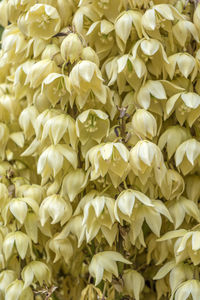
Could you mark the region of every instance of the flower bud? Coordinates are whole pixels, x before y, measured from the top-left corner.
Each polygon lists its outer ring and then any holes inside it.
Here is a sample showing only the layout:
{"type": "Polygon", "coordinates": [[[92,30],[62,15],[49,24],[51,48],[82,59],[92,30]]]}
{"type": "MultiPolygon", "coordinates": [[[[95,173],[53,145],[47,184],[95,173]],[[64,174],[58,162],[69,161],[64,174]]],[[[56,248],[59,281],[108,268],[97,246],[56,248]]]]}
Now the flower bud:
{"type": "Polygon", "coordinates": [[[136,271],[131,269],[126,269],[128,270],[125,270],[123,275],[124,289],[128,294],[129,295],[137,300],[139,300],[140,296],[140,294],[144,288],[145,284],[145,283],[144,279],[142,275],[136,271]]]}
{"type": "Polygon", "coordinates": [[[151,139],[156,136],[157,132],[157,125],[156,120],[152,114],[144,109],[138,109],[135,113],[132,119],[132,125],[136,135],[138,135],[142,138],[147,138],[151,139]]]}
{"type": "Polygon", "coordinates": [[[64,61],[63,60],[61,56],[60,49],[56,44],[49,44],[44,50],[41,56],[42,61],[44,59],[49,59],[55,61],[56,64],[58,65],[62,65],[64,61]]]}
{"type": "Polygon", "coordinates": [[[66,61],[70,61],[68,62],[73,63],[77,60],[78,60],[81,54],[83,48],[82,43],[78,35],[74,33],[70,33],[62,42],[61,47],[61,54],[62,58],[66,61]]]}

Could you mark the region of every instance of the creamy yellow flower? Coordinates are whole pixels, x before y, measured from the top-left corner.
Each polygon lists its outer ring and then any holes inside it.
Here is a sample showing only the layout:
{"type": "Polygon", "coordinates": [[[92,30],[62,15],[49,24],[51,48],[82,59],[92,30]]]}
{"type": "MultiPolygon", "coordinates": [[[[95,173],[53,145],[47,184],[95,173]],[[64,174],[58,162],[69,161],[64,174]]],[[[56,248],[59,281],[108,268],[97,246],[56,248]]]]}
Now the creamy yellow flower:
{"type": "Polygon", "coordinates": [[[103,80],[102,75],[96,64],[90,61],[82,61],[80,62],[79,62],[75,65],[70,73],[69,77],[72,87],[75,91],[78,96],[78,98],[77,103],[81,110],[85,104],[88,97],[91,92],[92,92],[97,99],[103,104],[105,104],[107,95],[106,88],[103,84],[103,80]]]}
{"type": "Polygon", "coordinates": [[[198,70],[198,66],[196,61],[194,57],[191,55],[187,53],[177,53],[168,57],[169,64],[165,64],[165,68],[171,80],[173,77],[180,74],[180,75],[186,77],[184,78],[188,78],[189,75],[191,75],[191,80],[193,81],[197,75],[198,70]]]}
{"type": "Polygon", "coordinates": [[[55,263],[59,260],[63,258],[66,264],[69,264],[70,260],[73,255],[74,250],[69,238],[61,239],[56,236],[55,236],[47,242],[46,248],[48,259],[47,257],[47,261],[51,261],[50,251],[49,250],[53,251],[55,253],[55,257],[53,262],[55,263]]]}
{"type": "Polygon", "coordinates": [[[100,196],[92,197],[92,193],[90,198],[86,194],[86,197],[82,198],[74,213],[75,216],[79,214],[82,209],[83,217],[82,225],[86,225],[86,239],[89,243],[98,233],[101,228],[103,234],[108,241],[114,241],[116,235],[116,231],[112,227],[114,223],[115,219],[114,214],[114,199],[110,197],[106,196],[100,196]],[[113,239],[112,237],[113,234],[113,239]]]}
{"type": "Polygon", "coordinates": [[[58,144],[62,139],[66,142],[65,143],[70,145],[71,143],[72,148],[75,149],[77,144],[77,137],[76,133],[75,122],[73,118],[69,115],[65,114],[57,114],[59,115],[53,117],[46,121],[43,130],[41,141],[45,140],[48,136],[53,144],[58,144]]]}
{"type": "Polygon", "coordinates": [[[190,131],[185,128],[177,125],[175,126],[169,126],[160,137],[158,143],[159,148],[162,150],[166,147],[166,150],[168,155],[168,159],[170,159],[176,151],[176,150],[179,146],[181,144],[188,139],[191,138],[190,131]]]}
{"type": "Polygon", "coordinates": [[[31,209],[35,214],[36,215],[37,215],[39,210],[39,206],[37,202],[34,199],[26,197],[27,198],[14,198],[11,200],[9,202],[4,208],[4,209],[2,212],[2,216],[6,225],[7,225],[10,219],[11,214],[12,215],[18,220],[21,225],[24,224],[26,218],[29,210],[31,209]]]}
{"type": "Polygon", "coordinates": [[[133,116],[132,120],[132,124],[134,132],[142,138],[146,138],[153,139],[153,137],[155,137],[157,133],[157,123],[155,117],[149,112],[144,109],[138,109],[133,116]]]}
{"type": "Polygon", "coordinates": [[[161,151],[157,145],[149,141],[146,140],[140,141],[131,149],[130,154],[130,164],[132,168],[133,173],[137,176],[139,177],[140,181],[145,185],[148,179],[152,174],[153,171],[154,173],[155,179],[158,185],[160,186],[164,177],[166,173],[166,167],[164,163],[163,156],[161,151]]]}
{"type": "Polygon", "coordinates": [[[170,117],[169,116],[175,111],[175,115],[181,126],[183,125],[186,120],[190,128],[200,115],[200,97],[197,93],[191,92],[186,92],[184,93],[179,93],[174,95],[168,99],[166,103],[165,114],[165,119],[170,117]]]}
{"type": "Polygon", "coordinates": [[[175,158],[176,166],[180,169],[183,174],[184,175],[188,174],[195,166],[195,165],[200,163],[199,159],[200,151],[200,142],[193,138],[194,139],[189,139],[181,144],[177,149],[175,154],[175,158]]]}
{"type": "Polygon", "coordinates": [[[59,15],[55,7],[46,4],[42,4],[38,3],[29,8],[29,9],[26,13],[21,15],[19,18],[17,22],[19,29],[26,35],[30,37],[48,39],[59,32],[61,23],[61,20],[59,15]]]}
{"type": "Polygon", "coordinates": [[[69,220],[72,214],[72,207],[70,203],[67,199],[62,197],[59,195],[51,195],[44,199],[40,205],[39,212],[40,221],[42,226],[44,226],[46,222],[47,222],[49,218],[52,218],[51,224],[55,224],[59,222],[63,225],[65,223],[69,220]]]}
{"type": "Polygon", "coordinates": [[[29,84],[31,88],[37,88],[50,73],[59,72],[59,68],[57,66],[55,62],[49,59],[45,59],[34,63],[30,68],[27,75],[25,82],[25,84],[29,84]]]}
{"type": "Polygon", "coordinates": [[[186,216],[186,214],[193,218],[194,219],[198,222],[200,222],[200,213],[198,207],[193,201],[182,196],[177,199],[170,201],[167,206],[174,222],[175,229],[177,229],[183,222],[186,216]]]}
{"type": "Polygon", "coordinates": [[[180,196],[184,191],[185,187],[185,183],[183,178],[177,171],[169,169],[170,170],[167,170],[164,180],[162,181],[160,189],[161,189],[161,192],[166,199],[169,200],[176,198],[178,199],[180,196]]]}
{"type": "Polygon", "coordinates": [[[92,148],[87,152],[86,157],[86,169],[88,169],[91,163],[91,180],[95,180],[100,176],[104,177],[108,173],[113,184],[116,188],[120,182],[126,177],[129,171],[129,166],[128,162],[129,158],[129,152],[127,148],[121,143],[103,143],[92,148]]]}
{"type": "Polygon", "coordinates": [[[87,178],[87,176],[85,172],[81,169],[75,169],[77,170],[72,170],[63,178],[61,194],[65,196],[68,196],[71,202],[74,201],[75,197],[82,191],[87,183],[85,182],[87,178]]]}
{"type": "Polygon", "coordinates": [[[33,300],[34,298],[34,296],[31,288],[30,287],[24,288],[24,284],[22,280],[15,279],[12,283],[10,283],[5,292],[5,300],[24,300],[28,299],[33,300]]]}
{"type": "Polygon", "coordinates": [[[101,281],[102,279],[107,280],[111,283],[112,278],[112,274],[114,274],[117,278],[118,276],[118,270],[116,262],[119,261],[128,264],[132,264],[128,260],[123,257],[120,253],[112,251],[105,251],[97,253],[93,256],[91,262],[89,266],[89,271],[91,275],[92,276],[96,278],[95,285],[98,285],[101,281]]]}
{"type": "Polygon", "coordinates": [[[176,40],[181,47],[185,47],[185,44],[193,38],[198,44],[199,40],[199,34],[197,29],[195,25],[191,22],[186,19],[184,20],[179,20],[172,28],[172,32],[176,40]]]}
{"type": "Polygon", "coordinates": [[[24,259],[27,254],[27,253],[29,249],[30,254],[33,259],[35,258],[35,256],[32,250],[32,245],[30,237],[24,233],[20,231],[15,231],[17,232],[11,232],[6,235],[3,242],[3,250],[6,260],[8,260],[11,256],[11,255],[17,251],[17,252],[21,258],[22,259],[24,259]]]}
{"type": "Polygon", "coordinates": [[[0,123],[0,156],[3,160],[5,157],[5,151],[9,137],[9,129],[6,124],[2,123],[0,123]]]}
{"type": "Polygon", "coordinates": [[[23,131],[26,139],[30,139],[35,133],[34,126],[35,128],[35,123],[36,119],[39,114],[37,110],[34,106],[28,106],[28,107],[24,109],[21,113],[19,117],[19,124],[23,131]]]}
{"type": "Polygon", "coordinates": [[[1,295],[4,296],[5,296],[5,292],[7,288],[9,285],[10,284],[17,279],[17,275],[15,271],[11,270],[5,270],[1,272],[0,277],[0,287],[1,295]]]}
{"type": "Polygon", "coordinates": [[[88,142],[88,140],[92,139],[98,143],[100,143],[103,138],[104,137],[108,136],[110,125],[109,119],[107,114],[100,110],[99,110],[90,109],[85,111],[78,116],[76,120],[76,129],[77,135],[83,145],[88,142]]]}
{"type": "Polygon", "coordinates": [[[107,20],[103,19],[104,20],[94,22],[90,27],[87,33],[87,39],[89,40],[89,44],[94,48],[100,60],[104,59],[107,55],[111,52],[114,45],[114,28],[113,23],[112,23],[107,20]]]}
{"type": "Polygon", "coordinates": [[[132,10],[128,10],[123,12],[116,18],[115,23],[116,41],[119,48],[121,52],[124,52],[126,45],[127,42],[131,33],[132,33],[132,40],[138,41],[137,40],[142,38],[142,29],[141,22],[142,16],[141,12],[132,10]]]}
{"type": "Polygon", "coordinates": [[[145,283],[144,279],[142,275],[136,271],[131,269],[126,269],[124,272],[122,277],[124,282],[124,289],[125,293],[127,292],[129,296],[136,298],[134,299],[139,300],[140,298],[140,294],[144,288],[145,284],[145,283]]]}
{"type": "Polygon", "coordinates": [[[51,284],[51,272],[47,265],[44,263],[40,261],[33,261],[29,263],[23,268],[21,275],[22,273],[22,278],[24,282],[24,288],[25,288],[31,285],[33,282],[38,281],[41,287],[42,286],[44,281],[47,284],[51,284]]]}
{"type": "Polygon", "coordinates": [[[73,33],[71,33],[62,41],[60,49],[63,60],[69,62],[73,64],[73,63],[79,59],[83,48],[82,42],[80,38],[77,34],[73,33]]]}

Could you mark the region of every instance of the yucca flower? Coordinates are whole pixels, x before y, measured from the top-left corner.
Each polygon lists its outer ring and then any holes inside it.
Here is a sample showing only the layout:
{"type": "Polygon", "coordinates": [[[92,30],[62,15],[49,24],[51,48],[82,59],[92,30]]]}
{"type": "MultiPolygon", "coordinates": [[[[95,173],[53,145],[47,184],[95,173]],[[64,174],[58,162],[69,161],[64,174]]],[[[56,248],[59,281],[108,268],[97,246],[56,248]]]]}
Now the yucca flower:
{"type": "Polygon", "coordinates": [[[5,292],[5,300],[26,300],[28,296],[28,299],[32,300],[35,298],[33,298],[34,296],[31,288],[30,287],[24,288],[24,284],[22,280],[17,279],[10,283],[5,292]]]}
{"type": "Polygon", "coordinates": [[[26,13],[21,15],[18,20],[17,23],[21,31],[26,35],[30,37],[48,39],[52,37],[54,35],[60,30],[61,20],[56,8],[50,5],[38,3],[29,8],[29,9],[26,13]]]}
{"type": "Polygon", "coordinates": [[[62,139],[64,140],[66,144],[70,145],[75,149],[76,149],[77,141],[76,130],[75,123],[74,119],[70,116],[65,114],[58,114],[47,120],[44,125],[42,134],[41,141],[44,141],[47,137],[48,136],[53,144],[58,144],[62,139]]]}
{"type": "Polygon", "coordinates": [[[47,255],[48,257],[47,261],[51,261],[50,250],[54,252],[55,254],[54,263],[63,258],[66,264],[69,264],[71,257],[72,259],[73,253],[73,248],[72,244],[68,238],[60,239],[62,238],[57,238],[57,236],[56,236],[49,240],[46,246],[47,255]]]}
{"type": "Polygon", "coordinates": [[[85,104],[90,93],[92,92],[94,95],[98,100],[99,101],[104,104],[106,103],[106,96],[107,98],[106,88],[103,84],[103,79],[101,73],[96,64],[90,61],[81,61],[75,65],[69,75],[69,80],[70,78],[71,85],[74,89],[78,97],[76,100],[77,105],[82,109],[85,104]]]}
{"type": "Polygon", "coordinates": [[[115,187],[126,177],[129,171],[129,167],[128,163],[129,157],[129,152],[127,148],[123,144],[119,143],[104,143],[91,148],[88,152],[86,156],[86,169],[88,169],[91,163],[91,170],[90,172],[91,176],[91,180],[94,180],[101,176],[104,177],[108,173],[112,182],[115,187]]]}
{"type": "Polygon", "coordinates": [[[62,197],[59,195],[50,195],[41,202],[39,210],[39,214],[41,225],[44,226],[46,222],[47,222],[49,218],[53,218],[51,224],[55,224],[59,222],[61,222],[62,225],[67,222],[70,218],[72,214],[72,208],[70,202],[66,199],[62,197]]]}
{"type": "Polygon", "coordinates": [[[129,296],[135,297],[136,300],[139,300],[140,298],[140,294],[143,289],[145,285],[145,283],[144,279],[142,275],[136,271],[131,269],[128,269],[124,271],[123,277],[122,277],[124,282],[125,288],[125,292],[127,292],[129,296]]]}
{"type": "Polygon", "coordinates": [[[130,165],[134,174],[139,177],[139,178],[143,184],[147,184],[146,183],[148,179],[152,174],[153,171],[155,178],[155,179],[158,185],[160,186],[165,175],[167,170],[165,165],[164,162],[162,153],[157,145],[149,141],[145,140],[141,141],[140,141],[131,149],[130,154],[130,165]]]}
{"type": "Polygon", "coordinates": [[[86,35],[88,41],[89,40],[90,41],[90,45],[95,49],[97,54],[98,54],[100,60],[104,59],[107,55],[111,52],[114,45],[114,27],[113,23],[105,19],[102,19],[104,20],[94,22],[89,28],[86,35]]]}
{"type": "Polygon", "coordinates": [[[196,139],[192,138],[194,139],[189,139],[181,144],[177,149],[175,154],[175,158],[176,166],[182,171],[183,175],[185,175],[189,173],[195,166],[197,164],[199,164],[200,146],[200,144],[196,139]]]}
{"type": "Polygon", "coordinates": [[[132,120],[132,124],[134,132],[142,138],[148,138],[152,140],[156,135],[157,133],[157,124],[156,120],[152,114],[144,109],[138,109],[133,116],[132,120]]]}
{"type": "Polygon", "coordinates": [[[59,101],[62,103],[63,101],[63,105],[67,103],[68,102],[69,92],[70,90],[69,81],[68,77],[58,73],[51,73],[43,80],[42,85],[41,93],[42,91],[54,108],[59,101]]]}
{"type": "Polygon", "coordinates": [[[197,93],[191,92],[187,92],[189,93],[180,93],[176,94],[169,99],[167,100],[166,105],[165,118],[168,118],[175,110],[176,117],[179,122],[181,126],[183,125],[186,120],[190,128],[199,116],[200,114],[200,97],[197,93]]]}
{"type": "Polygon", "coordinates": [[[72,165],[75,170],[77,167],[77,155],[75,151],[69,146],[65,144],[58,144],[56,145],[52,145],[46,148],[46,149],[40,156],[38,161],[37,170],[38,174],[41,174],[45,183],[49,178],[51,175],[55,177],[61,170],[64,164],[67,171],[72,165]]]}
{"type": "Polygon", "coordinates": [[[117,232],[113,226],[115,221],[114,212],[114,199],[110,197],[105,196],[87,197],[87,194],[86,197],[82,198],[74,213],[75,216],[81,213],[81,209],[83,216],[82,225],[86,225],[86,238],[88,242],[92,240],[98,233],[101,228],[102,233],[108,241],[114,241],[117,232]]]}
{"type": "Polygon", "coordinates": [[[89,270],[90,274],[96,278],[95,285],[99,284],[103,278],[108,280],[109,281],[113,280],[112,279],[112,274],[114,274],[117,278],[118,276],[118,271],[116,261],[119,261],[128,264],[132,264],[128,260],[124,258],[121,254],[113,251],[106,251],[98,253],[97,254],[93,256],[92,260],[89,266],[89,270]]]}
{"type": "Polygon", "coordinates": [[[108,115],[100,110],[94,110],[90,109],[85,111],[78,116],[76,120],[76,129],[77,135],[83,145],[87,143],[91,139],[99,143],[101,142],[102,138],[108,136],[110,125],[108,115]]]}

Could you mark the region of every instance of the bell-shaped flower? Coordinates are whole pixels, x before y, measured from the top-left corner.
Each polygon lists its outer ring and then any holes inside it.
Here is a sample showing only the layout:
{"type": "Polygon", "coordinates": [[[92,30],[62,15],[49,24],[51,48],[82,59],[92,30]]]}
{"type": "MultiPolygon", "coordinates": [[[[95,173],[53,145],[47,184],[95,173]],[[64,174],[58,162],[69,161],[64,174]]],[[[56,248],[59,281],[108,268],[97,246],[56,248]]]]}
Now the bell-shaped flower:
{"type": "Polygon", "coordinates": [[[71,85],[75,92],[78,97],[76,101],[76,102],[80,109],[82,109],[85,104],[90,93],[93,93],[100,103],[105,104],[107,95],[106,88],[103,84],[103,79],[100,71],[96,64],[90,61],[79,61],[73,68],[69,75],[69,77],[71,85]]]}
{"type": "MultiPolygon", "coordinates": [[[[186,215],[193,218],[194,219],[198,222],[200,222],[200,212],[198,206],[193,201],[181,196],[181,197],[172,201],[168,202],[168,204],[167,206],[170,213],[172,217],[174,224],[176,230],[183,222],[186,217],[186,215]]],[[[191,219],[187,217],[187,219],[188,219],[190,220],[191,219]]]]}
{"type": "Polygon", "coordinates": [[[132,241],[136,242],[135,241],[140,233],[141,234],[144,219],[148,225],[155,235],[159,236],[162,223],[162,219],[161,216],[162,214],[168,218],[172,222],[173,222],[171,217],[165,205],[159,200],[151,200],[144,194],[138,191],[130,190],[126,190],[121,193],[118,197],[115,203],[115,216],[118,221],[125,220],[130,223],[132,227],[131,233],[132,237],[132,241]]]}
{"type": "Polygon", "coordinates": [[[31,65],[26,78],[25,83],[25,84],[29,84],[31,88],[36,88],[40,86],[45,78],[51,73],[58,73],[59,71],[59,69],[54,61],[49,59],[44,59],[37,62],[36,62],[32,65],[31,65]]]}
{"type": "Polygon", "coordinates": [[[109,143],[105,143],[95,146],[88,151],[86,155],[86,169],[88,169],[91,163],[91,180],[94,180],[101,176],[104,177],[108,173],[114,186],[117,187],[120,182],[126,177],[129,171],[129,166],[128,162],[129,158],[129,152],[127,148],[121,143],[109,143]]]}
{"type": "Polygon", "coordinates": [[[177,299],[187,300],[186,299],[198,300],[199,295],[200,291],[200,284],[199,280],[193,279],[186,281],[182,283],[175,289],[170,298],[170,300],[177,299]]]}
{"type": "Polygon", "coordinates": [[[5,29],[2,36],[2,48],[4,52],[8,54],[8,58],[7,56],[8,61],[11,61],[11,59],[18,60],[18,62],[21,61],[23,56],[28,57],[28,53],[29,54],[27,50],[28,46],[27,41],[25,38],[25,37],[16,25],[10,25],[5,28],[5,29]]]}
{"type": "Polygon", "coordinates": [[[11,283],[17,279],[17,275],[15,271],[11,270],[5,270],[1,272],[0,277],[0,290],[1,296],[5,297],[5,292],[7,288],[11,283]]]}
{"type": "Polygon", "coordinates": [[[113,85],[117,80],[117,85],[119,90],[119,94],[121,94],[126,88],[126,83],[127,83],[136,91],[138,90],[145,79],[147,74],[147,70],[145,64],[141,58],[137,57],[134,60],[131,54],[125,54],[124,55],[115,57],[110,59],[110,57],[105,63],[105,71],[109,81],[107,86],[109,86],[113,85]]]}
{"type": "Polygon", "coordinates": [[[170,117],[175,110],[175,114],[177,119],[181,126],[182,126],[186,120],[190,128],[200,115],[200,97],[197,93],[191,92],[184,93],[179,93],[174,95],[167,100],[165,110],[165,119],[170,117]]]}
{"type": "Polygon", "coordinates": [[[187,53],[177,53],[168,57],[169,64],[165,64],[166,73],[167,72],[171,80],[177,75],[186,77],[187,78],[188,78],[190,74],[191,78],[191,82],[192,81],[196,78],[198,70],[198,66],[196,61],[194,57],[191,55],[187,53]]]}
{"type": "Polygon", "coordinates": [[[51,261],[50,250],[55,254],[55,259],[54,257],[53,263],[56,263],[58,260],[63,259],[64,259],[65,263],[68,264],[69,264],[69,262],[74,253],[73,247],[71,242],[69,238],[67,238],[61,239],[56,236],[48,240],[48,241],[46,245],[47,259],[48,262],[51,261]]]}
{"type": "Polygon", "coordinates": [[[92,276],[96,278],[95,283],[95,285],[98,285],[101,281],[102,279],[107,280],[111,283],[112,278],[112,274],[118,277],[118,274],[117,261],[127,264],[131,264],[131,262],[124,258],[120,253],[112,251],[104,251],[98,253],[93,256],[91,262],[89,266],[89,272],[92,276]]]}
{"type": "Polygon", "coordinates": [[[34,260],[35,256],[32,250],[32,245],[30,237],[24,233],[20,231],[15,231],[17,232],[11,232],[6,235],[3,242],[3,252],[5,256],[6,262],[11,256],[11,255],[17,251],[17,252],[21,258],[22,259],[24,259],[27,254],[28,249],[29,249],[31,256],[34,260]]]}
{"type": "MultiPolygon", "coordinates": [[[[86,226],[86,224],[83,225],[83,216],[84,215],[80,214],[70,218],[70,219],[67,223],[63,228],[61,232],[56,236],[55,240],[61,240],[61,242],[67,238],[70,234],[73,234],[77,239],[78,243],[78,247],[80,247],[82,243],[85,238],[86,226]]],[[[81,213],[81,210],[80,211],[81,213]]],[[[59,242],[58,243],[59,245],[59,242]]]]}
{"type": "Polygon", "coordinates": [[[47,40],[59,32],[61,24],[61,20],[56,8],[50,5],[37,3],[31,7],[25,14],[20,15],[17,22],[19,28],[26,36],[31,37],[38,38],[42,38],[47,40]]]}
{"type": "Polygon", "coordinates": [[[112,51],[114,44],[114,28],[113,23],[105,19],[100,20],[102,21],[97,21],[95,22],[90,26],[88,31],[86,35],[86,39],[88,40],[90,45],[95,51],[98,55],[100,60],[103,60],[112,51]]]}
{"type": "Polygon", "coordinates": [[[175,154],[175,158],[176,166],[180,169],[183,174],[184,175],[188,174],[195,166],[196,165],[200,163],[199,159],[200,151],[200,142],[199,142],[194,138],[190,139],[189,139],[182,143],[177,149],[175,154]]]}
{"type": "Polygon", "coordinates": [[[69,201],[58,194],[54,195],[51,195],[45,198],[42,202],[39,209],[39,215],[41,224],[43,227],[50,217],[52,219],[51,224],[55,224],[59,222],[61,223],[61,226],[69,220],[72,214],[72,207],[69,201]]]}
{"type": "Polygon", "coordinates": [[[80,168],[78,169],[69,171],[69,172],[63,179],[61,193],[61,195],[69,197],[69,198],[71,202],[74,201],[75,197],[83,190],[86,184],[85,182],[87,178],[87,176],[85,172],[81,169],[80,168]]]}
{"type": "Polygon", "coordinates": [[[33,106],[29,106],[22,110],[22,111],[19,117],[19,124],[23,131],[26,138],[29,139],[35,134],[34,126],[35,122],[36,119],[39,113],[38,113],[37,109],[33,106]]]}
{"type": "Polygon", "coordinates": [[[90,109],[83,112],[77,117],[76,122],[76,132],[78,137],[83,145],[87,143],[91,139],[97,142],[98,143],[100,143],[103,138],[108,136],[110,125],[109,118],[107,114],[100,110],[99,110],[90,109]]]}
{"type": "Polygon", "coordinates": [[[75,216],[79,214],[82,210],[83,218],[82,225],[86,225],[86,236],[87,242],[91,241],[99,233],[100,229],[108,242],[112,241],[113,242],[117,233],[113,225],[115,221],[114,212],[114,204],[115,202],[113,198],[106,196],[100,196],[97,194],[95,198],[93,192],[87,195],[83,198],[82,198],[77,207],[74,213],[75,216]],[[112,237],[113,234],[113,239],[112,237]]]}
{"type": "Polygon", "coordinates": [[[16,219],[21,225],[24,224],[26,218],[28,213],[28,210],[32,210],[35,214],[36,215],[38,214],[39,206],[37,202],[34,199],[26,197],[24,198],[14,198],[11,200],[9,202],[4,208],[2,212],[2,216],[4,220],[5,225],[7,225],[9,222],[12,214],[15,217],[16,219]]]}
{"type": "Polygon", "coordinates": [[[173,200],[174,198],[179,199],[180,195],[184,192],[185,187],[185,183],[183,178],[178,172],[174,170],[168,169],[166,173],[165,177],[162,182],[160,187],[162,195],[168,200],[173,200]]]}
{"type": "Polygon", "coordinates": [[[142,59],[143,59],[146,64],[148,70],[151,74],[156,76],[158,78],[159,75],[161,75],[163,68],[163,62],[168,63],[168,61],[167,56],[162,43],[159,41],[155,39],[143,38],[136,42],[132,49],[133,60],[134,59],[138,56],[142,59]]]}
{"type": "Polygon", "coordinates": [[[65,37],[61,44],[61,49],[60,47],[61,55],[64,61],[72,63],[72,64],[79,59],[83,48],[82,42],[78,34],[74,33],[70,33],[69,35],[65,37]]]}
{"type": "Polygon", "coordinates": [[[131,269],[126,269],[123,274],[122,278],[124,283],[124,291],[125,295],[126,293],[137,300],[141,299],[140,298],[140,294],[144,288],[145,284],[145,281],[142,275],[136,271],[131,269]]]}
{"type": "Polygon", "coordinates": [[[169,231],[166,233],[160,238],[156,241],[160,242],[168,240],[176,239],[174,246],[174,254],[176,262],[177,263],[183,262],[184,261],[189,258],[190,258],[192,262],[195,266],[199,264],[200,262],[200,231],[196,230],[188,231],[184,229],[178,229],[180,230],[169,231]]]}
{"type": "Polygon", "coordinates": [[[40,261],[33,261],[29,263],[23,268],[21,275],[24,282],[24,288],[28,287],[29,286],[34,282],[39,282],[40,286],[42,286],[44,281],[47,284],[51,284],[51,272],[48,266],[44,263],[40,261]]]}
{"type": "Polygon", "coordinates": [[[65,171],[70,168],[71,165],[75,170],[77,167],[77,154],[75,150],[74,150],[69,146],[65,144],[58,144],[56,145],[52,145],[48,147],[44,151],[40,156],[38,160],[37,166],[37,170],[38,174],[41,174],[43,182],[46,183],[46,182],[51,175],[55,177],[61,170],[64,166],[65,167],[65,171]]]}
{"type": "Polygon", "coordinates": [[[158,38],[159,39],[162,31],[163,32],[164,31],[168,33],[168,37],[171,33],[173,23],[178,20],[183,20],[184,18],[175,7],[170,4],[166,3],[160,3],[162,4],[153,5],[152,8],[146,10],[142,17],[142,25],[144,29],[147,34],[154,38],[158,38]]]}
{"type": "Polygon", "coordinates": [[[82,1],[79,1],[79,7],[76,11],[73,17],[73,21],[72,23],[75,28],[76,32],[77,32],[83,36],[85,36],[87,32],[89,27],[96,21],[99,20],[99,15],[94,6],[93,3],[87,3],[84,5],[80,5],[82,1]]]}
{"type": "Polygon", "coordinates": [[[162,134],[159,139],[158,144],[158,145],[162,152],[162,150],[166,147],[167,154],[169,160],[173,156],[179,146],[188,139],[192,138],[191,137],[189,130],[188,130],[185,128],[178,125],[174,126],[169,126],[162,134]]]}
{"type": "Polygon", "coordinates": [[[127,42],[129,38],[129,37],[132,33],[131,39],[136,41],[142,38],[142,28],[141,23],[142,15],[140,11],[128,10],[123,12],[116,18],[115,23],[116,42],[121,52],[124,52],[126,48],[127,42]]]}
{"type": "Polygon", "coordinates": [[[191,41],[193,38],[198,44],[199,42],[199,34],[197,29],[195,25],[191,22],[186,19],[182,20],[179,20],[172,28],[172,32],[175,39],[180,46],[184,48],[187,42],[191,41]]]}
{"type": "Polygon", "coordinates": [[[138,109],[133,116],[132,120],[132,124],[134,132],[142,138],[148,138],[152,140],[156,135],[157,133],[157,123],[155,118],[151,113],[144,109],[138,109]]]}
{"type": "Polygon", "coordinates": [[[155,179],[158,185],[160,186],[164,177],[166,173],[166,165],[165,167],[163,156],[161,151],[157,145],[151,142],[146,140],[141,140],[143,141],[140,141],[131,149],[130,154],[130,163],[133,173],[137,176],[138,176],[142,184],[146,184],[148,178],[152,175],[152,171],[154,173],[155,179]]]}
{"type": "Polygon", "coordinates": [[[51,73],[43,80],[42,85],[42,91],[54,108],[59,101],[60,101],[64,103],[67,103],[68,100],[67,99],[70,89],[69,80],[67,76],[57,73],[51,73]]]}
{"type": "Polygon", "coordinates": [[[24,285],[23,281],[17,279],[10,283],[5,292],[5,300],[27,300],[25,299],[33,300],[34,298],[33,292],[31,288],[29,287],[25,288],[24,285]]]}
{"type": "Polygon", "coordinates": [[[51,141],[54,145],[58,144],[61,140],[62,139],[64,140],[66,144],[71,144],[72,148],[75,149],[77,144],[77,140],[75,122],[73,118],[69,115],[65,114],[59,114],[55,116],[54,116],[45,122],[41,139],[41,141],[44,141],[48,135],[51,141]]]}
{"type": "Polygon", "coordinates": [[[55,109],[47,109],[38,115],[38,116],[36,120],[34,128],[35,130],[36,136],[38,140],[42,138],[42,135],[45,123],[49,120],[56,116],[58,116],[60,115],[60,111],[55,109]]]}
{"type": "Polygon", "coordinates": [[[135,190],[133,190],[129,189],[122,192],[120,194],[115,202],[114,213],[116,219],[120,222],[123,220],[125,220],[128,222],[130,222],[132,215],[134,212],[134,208],[137,208],[140,202],[141,204],[148,206],[153,207],[152,201],[144,194],[142,192],[135,190]]]}

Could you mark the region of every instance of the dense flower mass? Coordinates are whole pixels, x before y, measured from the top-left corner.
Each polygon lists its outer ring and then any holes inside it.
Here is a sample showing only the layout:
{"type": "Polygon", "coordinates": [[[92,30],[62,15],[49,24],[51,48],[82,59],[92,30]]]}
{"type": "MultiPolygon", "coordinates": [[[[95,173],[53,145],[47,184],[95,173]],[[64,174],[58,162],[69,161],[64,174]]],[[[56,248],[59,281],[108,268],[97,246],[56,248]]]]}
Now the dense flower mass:
{"type": "Polygon", "coordinates": [[[200,3],[196,0],[1,0],[0,5],[0,24],[4,29],[1,39],[0,60],[0,300],[146,300],[199,300],[200,290],[200,137],[200,3]]]}

